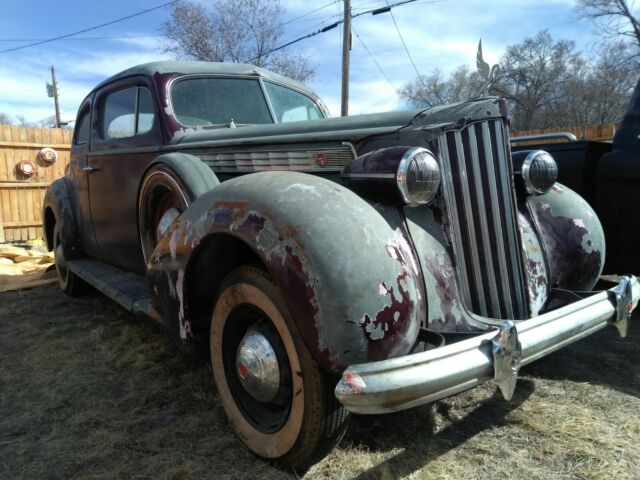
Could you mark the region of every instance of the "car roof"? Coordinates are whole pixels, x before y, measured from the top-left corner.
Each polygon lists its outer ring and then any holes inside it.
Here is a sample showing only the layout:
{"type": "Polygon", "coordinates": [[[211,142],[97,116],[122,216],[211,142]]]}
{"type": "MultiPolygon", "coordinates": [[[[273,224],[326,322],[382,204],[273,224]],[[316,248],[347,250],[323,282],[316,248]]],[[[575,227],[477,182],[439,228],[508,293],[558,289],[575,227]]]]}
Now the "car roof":
{"type": "Polygon", "coordinates": [[[301,83],[257,66],[251,64],[189,61],[159,61],[141,64],[122,71],[108,78],[95,87],[92,92],[116,80],[136,75],[152,77],[156,74],[161,74],[176,73],[180,75],[206,74],[217,75],[250,75],[264,78],[287,84],[306,92],[313,93],[308,87],[301,83]]]}

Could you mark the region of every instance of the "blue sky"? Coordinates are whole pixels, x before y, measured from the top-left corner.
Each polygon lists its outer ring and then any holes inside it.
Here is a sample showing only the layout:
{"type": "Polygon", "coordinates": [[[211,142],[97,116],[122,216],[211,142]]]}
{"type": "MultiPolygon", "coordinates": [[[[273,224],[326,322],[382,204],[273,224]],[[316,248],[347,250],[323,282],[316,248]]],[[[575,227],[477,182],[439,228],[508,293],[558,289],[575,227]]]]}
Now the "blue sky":
{"type": "MultiPolygon", "coordinates": [[[[437,68],[447,73],[463,63],[474,69],[478,38],[482,38],[485,60],[496,63],[507,45],[519,42],[543,29],[548,29],[555,39],[573,39],[580,49],[587,50],[597,42],[592,24],[577,18],[573,0],[441,0],[418,0],[413,3],[394,8],[393,13],[419,73],[426,74],[437,68]]],[[[161,51],[160,25],[169,16],[169,9],[165,8],[78,36],[85,40],[63,40],[0,55],[0,111],[13,116],[22,115],[28,120],[37,121],[53,114],[53,101],[46,96],[45,82],[50,80],[49,66],[55,65],[59,84],[63,120],[73,120],[80,101],[92,87],[109,76],[136,64],[171,57],[161,51]],[[103,40],[94,37],[117,37],[103,40]]],[[[390,14],[366,15],[354,19],[353,48],[351,54],[350,115],[405,108],[396,91],[405,83],[414,79],[416,74],[403,47],[390,14]],[[363,42],[384,71],[384,76],[365,49],[363,42]]],[[[0,50],[16,47],[30,41],[4,41],[8,39],[43,39],[74,32],[165,3],[168,0],[66,0],[59,2],[48,0],[22,0],[18,2],[4,0],[2,4],[3,14],[0,21],[0,50]]],[[[334,117],[340,113],[340,72],[342,32],[339,28],[295,44],[289,51],[308,54],[318,66],[316,76],[308,83],[325,101],[334,117]]],[[[342,14],[342,2],[326,0],[280,0],[285,10],[283,22],[326,5],[326,7],[284,26],[283,42],[314,30],[334,21],[342,14]]],[[[385,5],[385,0],[351,0],[354,13],[385,5]]]]}

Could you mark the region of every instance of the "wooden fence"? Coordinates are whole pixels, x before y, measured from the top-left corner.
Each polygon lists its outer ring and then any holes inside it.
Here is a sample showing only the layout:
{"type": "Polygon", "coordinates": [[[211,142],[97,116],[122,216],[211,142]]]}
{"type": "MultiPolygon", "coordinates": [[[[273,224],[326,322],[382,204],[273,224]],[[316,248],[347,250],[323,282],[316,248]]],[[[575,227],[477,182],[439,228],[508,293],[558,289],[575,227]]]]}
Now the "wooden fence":
{"type": "Polygon", "coordinates": [[[531,130],[511,131],[510,137],[533,135],[537,134],[563,132],[569,132],[574,134],[578,140],[611,140],[615,134],[617,125],[615,124],[607,124],[609,125],[589,126],[549,129],[545,130],[531,130]]]}
{"type": "MultiPolygon", "coordinates": [[[[72,131],[63,129],[34,128],[0,125],[0,243],[25,241],[43,237],[41,205],[47,185],[64,175],[65,169],[69,163],[70,147],[72,131]],[[38,159],[38,152],[46,146],[55,149],[58,154],[58,160],[50,166],[38,159]],[[28,159],[36,168],[35,174],[26,180],[16,169],[18,163],[28,159]]],[[[612,138],[615,132],[615,125],[606,125],[550,130],[512,131],[511,136],[531,135],[538,133],[548,133],[558,131],[571,131],[578,139],[607,140],[612,138]]]]}
{"type": "Polygon", "coordinates": [[[72,132],[64,129],[32,128],[4,125],[0,125],[0,243],[25,241],[43,237],[42,224],[42,202],[46,188],[52,181],[64,175],[65,169],[69,163],[70,148],[72,132]],[[53,164],[49,165],[39,159],[38,154],[43,147],[53,148],[58,153],[58,158],[53,164]],[[35,167],[35,173],[28,179],[18,171],[17,164],[24,160],[31,162],[35,167]]]}

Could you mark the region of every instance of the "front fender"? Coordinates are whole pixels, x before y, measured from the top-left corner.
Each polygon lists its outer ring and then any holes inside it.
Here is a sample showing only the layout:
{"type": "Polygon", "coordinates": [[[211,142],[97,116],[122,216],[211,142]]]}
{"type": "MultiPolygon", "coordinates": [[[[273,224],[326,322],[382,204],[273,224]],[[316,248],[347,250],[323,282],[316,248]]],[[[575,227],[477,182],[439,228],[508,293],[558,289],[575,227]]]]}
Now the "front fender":
{"type": "Polygon", "coordinates": [[[405,235],[401,213],[394,208],[371,205],[341,185],[315,176],[294,172],[263,172],[236,178],[223,183],[200,197],[177,219],[154,251],[149,266],[153,281],[174,283],[182,331],[189,332],[190,319],[185,317],[184,300],[189,293],[184,291],[184,276],[192,254],[210,235],[227,234],[241,240],[255,252],[278,285],[303,339],[313,356],[324,368],[337,372],[350,364],[379,360],[406,354],[415,342],[421,321],[427,313],[419,264],[405,235]]]}
{"type": "Polygon", "coordinates": [[[594,287],[603,270],[605,255],[605,238],[601,224],[594,211],[584,199],[566,186],[556,183],[549,192],[543,195],[529,197],[526,202],[536,229],[539,233],[549,266],[549,287],[580,291],[589,291],[594,287]]]}

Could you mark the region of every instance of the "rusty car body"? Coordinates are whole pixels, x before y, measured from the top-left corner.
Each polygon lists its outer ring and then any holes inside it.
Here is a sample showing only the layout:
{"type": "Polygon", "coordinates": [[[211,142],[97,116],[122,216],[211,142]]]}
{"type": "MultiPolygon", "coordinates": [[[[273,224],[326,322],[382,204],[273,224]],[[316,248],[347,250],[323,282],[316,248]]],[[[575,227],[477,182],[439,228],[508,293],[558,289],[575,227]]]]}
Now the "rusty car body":
{"type": "Polygon", "coordinates": [[[242,442],[257,454],[294,469],[305,469],[331,450],[346,428],[347,412],[384,413],[440,399],[494,378],[507,398],[512,395],[519,367],[612,323],[624,334],[630,313],[640,297],[640,287],[635,277],[623,277],[607,291],[591,292],[602,272],[606,250],[601,225],[590,206],[573,191],[555,182],[554,160],[541,150],[510,154],[505,104],[496,97],[478,97],[462,103],[420,110],[331,118],[317,96],[301,84],[250,65],[176,62],[161,62],[136,66],[103,82],[88,95],[78,113],[69,174],[49,187],[43,206],[47,242],[54,251],[61,288],[76,295],[86,281],[131,311],[152,317],[183,340],[209,340],[214,376],[222,404],[242,442]]]}

